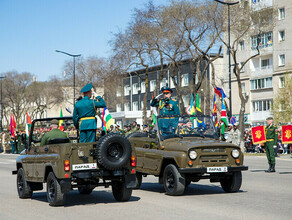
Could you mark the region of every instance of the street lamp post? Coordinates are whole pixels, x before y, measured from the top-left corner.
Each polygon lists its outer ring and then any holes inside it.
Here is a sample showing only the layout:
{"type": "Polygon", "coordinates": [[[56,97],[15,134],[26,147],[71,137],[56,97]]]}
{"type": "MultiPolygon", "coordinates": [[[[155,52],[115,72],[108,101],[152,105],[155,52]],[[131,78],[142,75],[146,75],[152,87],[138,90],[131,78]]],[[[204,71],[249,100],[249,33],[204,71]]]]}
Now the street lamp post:
{"type": "Polygon", "coordinates": [[[230,47],[230,6],[234,5],[239,3],[239,1],[235,2],[226,2],[219,0],[213,0],[224,5],[227,5],[228,7],[228,47],[229,63],[229,106],[230,118],[232,115],[232,110],[231,99],[232,101],[231,96],[231,64],[230,47]]]}
{"type": "Polygon", "coordinates": [[[1,103],[0,109],[1,107],[0,112],[0,118],[1,116],[0,123],[0,130],[2,133],[3,129],[3,123],[2,125],[3,117],[3,106],[2,91],[2,79],[6,78],[6,76],[2,76],[0,77],[1,83],[1,101],[0,105],[1,103]]]}
{"type": "Polygon", "coordinates": [[[69,56],[73,57],[73,108],[75,105],[75,58],[81,56],[81,54],[76,55],[70,54],[69,53],[57,50],[55,51],[61,53],[62,53],[69,56]]]}

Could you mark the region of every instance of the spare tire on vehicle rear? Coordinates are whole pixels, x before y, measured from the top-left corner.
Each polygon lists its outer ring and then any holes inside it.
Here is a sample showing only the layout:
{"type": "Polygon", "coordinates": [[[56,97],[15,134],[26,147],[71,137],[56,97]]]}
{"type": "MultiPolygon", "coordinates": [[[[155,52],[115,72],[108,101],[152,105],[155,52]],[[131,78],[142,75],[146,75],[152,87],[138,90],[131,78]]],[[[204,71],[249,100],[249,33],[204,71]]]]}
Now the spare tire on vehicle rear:
{"type": "Polygon", "coordinates": [[[119,134],[113,133],[111,133],[106,135],[99,139],[97,146],[97,160],[99,164],[100,165],[107,169],[111,170],[115,170],[123,167],[130,161],[131,153],[131,146],[129,141],[123,136],[119,134]]]}

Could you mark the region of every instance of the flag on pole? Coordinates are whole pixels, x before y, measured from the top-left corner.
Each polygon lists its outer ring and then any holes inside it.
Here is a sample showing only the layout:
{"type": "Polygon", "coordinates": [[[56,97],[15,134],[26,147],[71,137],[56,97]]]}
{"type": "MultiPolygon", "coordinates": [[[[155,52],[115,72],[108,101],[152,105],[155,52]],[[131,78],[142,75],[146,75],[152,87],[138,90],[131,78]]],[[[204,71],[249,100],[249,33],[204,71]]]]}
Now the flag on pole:
{"type": "Polygon", "coordinates": [[[219,95],[221,98],[225,98],[226,96],[226,95],[223,89],[218,87],[214,87],[214,90],[215,94],[219,95]]]}
{"type": "MultiPolygon", "coordinates": [[[[64,131],[64,126],[62,124],[65,122],[63,120],[59,120],[59,129],[62,131],[64,131]]],[[[62,108],[60,111],[60,117],[62,118],[63,117],[62,108]]]]}
{"type": "Polygon", "coordinates": [[[26,115],[26,128],[25,126],[26,130],[26,136],[29,137],[29,132],[31,127],[32,121],[31,123],[31,119],[28,114],[27,112],[26,115]]]}
{"type": "Polygon", "coordinates": [[[196,116],[197,116],[196,118],[198,123],[198,127],[204,128],[205,130],[206,126],[204,122],[202,117],[199,116],[202,115],[202,111],[200,106],[199,95],[197,92],[196,99],[196,108],[197,112],[196,116]]]}
{"type": "Polygon", "coordinates": [[[222,102],[221,115],[221,121],[223,122],[221,126],[221,134],[224,134],[226,130],[228,123],[227,115],[226,114],[226,109],[225,102],[222,98],[222,102]]]}
{"type": "Polygon", "coordinates": [[[16,127],[16,123],[14,113],[10,118],[10,124],[9,129],[10,133],[13,137],[14,139],[15,137],[16,127]]]}
{"type": "Polygon", "coordinates": [[[105,131],[109,129],[111,125],[115,124],[114,123],[114,119],[111,116],[108,109],[107,108],[106,106],[103,110],[102,121],[102,127],[104,131],[105,129],[105,131]]]}
{"type": "Polygon", "coordinates": [[[214,93],[213,106],[213,111],[212,118],[214,122],[215,126],[215,127],[219,127],[218,126],[217,111],[216,98],[214,93]]]}
{"type": "MultiPolygon", "coordinates": [[[[190,115],[195,115],[195,109],[193,103],[193,93],[191,93],[191,104],[190,111],[190,115]]],[[[199,105],[199,107],[200,107],[200,106],[199,105]]]]}

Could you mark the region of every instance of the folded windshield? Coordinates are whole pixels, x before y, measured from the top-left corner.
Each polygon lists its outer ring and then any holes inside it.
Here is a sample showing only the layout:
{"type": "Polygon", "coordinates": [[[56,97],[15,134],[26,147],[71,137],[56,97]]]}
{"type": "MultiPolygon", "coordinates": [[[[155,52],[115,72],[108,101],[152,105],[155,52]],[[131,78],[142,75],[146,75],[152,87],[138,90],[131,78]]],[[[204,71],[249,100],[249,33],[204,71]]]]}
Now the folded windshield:
{"type": "Polygon", "coordinates": [[[168,115],[170,116],[158,116],[157,119],[157,124],[156,126],[159,134],[162,139],[165,139],[175,137],[192,137],[192,136],[196,137],[200,136],[201,137],[211,137],[216,138],[216,135],[217,136],[215,127],[211,117],[207,116],[198,116],[198,117],[194,115],[190,116],[172,115],[168,115]]]}

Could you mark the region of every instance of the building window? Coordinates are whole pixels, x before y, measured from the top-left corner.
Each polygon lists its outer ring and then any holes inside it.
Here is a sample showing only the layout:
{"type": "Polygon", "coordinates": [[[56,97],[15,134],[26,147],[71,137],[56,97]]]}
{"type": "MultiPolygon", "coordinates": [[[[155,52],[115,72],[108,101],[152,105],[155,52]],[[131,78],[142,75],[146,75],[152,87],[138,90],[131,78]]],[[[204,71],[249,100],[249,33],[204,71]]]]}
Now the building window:
{"type": "Polygon", "coordinates": [[[146,91],[146,86],[145,82],[141,82],[141,93],[145,93],[146,91]]]}
{"type": "Polygon", "coordinates": [[[285,8],[280,8],[279,11],[279,20],[281,20],[285,19],[285,8]]]}
{"type": "Polygon", "coordinates": [[[127,112],[125,111],[130,111],[130,103],[128,102],[129,103],[125,103],[124,106],[124,111],[127,112]]]}
{"type": "Polygon", "coordinates": [[[258,101],[254,101],[252,102],[252,106],[253,112],[271,111],[272,105],[272,100],[262,100],[258,101]]]}
{"type": "Polygon", "coordinates": [[[285,31],[283,30],[284,31],[279,31],[279,41],[282,42],[280,41],[285,41],[285,31]]]}
{"type": "Polygon", "coordinates": [[[243,51],[245,50],[245,45],[244,40],[240,41],[239,42],[240,50],[243,51]]]}
{"type": "Polygon", "coordinates": [[[156,84],[156,80],[151,80],[150,83],[150,92],[153,92],[155,90],[156,84]]]}
{"type": "Polygon", "coordinates": [[[242,94],[243,93],[245,93],[245,83],[241,83],[242,94]]]}
{"type": "Polygon", "coordinates": [[[138,83],[134,83],[133,86],[133,95],[136,94],[138,94],[139,88],[138,83]]]}
{"type": "Polygon", "coordinates": [[[144,102],[142,100],[140,106],[141,106],[141,110],[143,110],[144,102]]]}
{"type": "Polygon", "coordinates": [[[117,103],[119,104],[116,104],[116,112],[121,112],[122,111],[122,107],[121,103],[117,103]]]}
{"type": "Polygon", "coordinates": [[[118,88],[116,92],[116,96],[119,97],[122,95],[121,90],[121,88],[118,88]]]}
{"type": "Polygon", "coordinates": [[[284,77],[280,77],[279,80],[279,88],[285,88],[285,81],[284,77]]]}
{"type": "Polygon", "coordinates": [[[161,89],[164,85],[165,87],[167,82],[166,78],[162,78],[164,79],[160,82],[160,87],[161,89]]]}
{"type": "MultiPolygon", "coordinates": [[[[175,88],[175,85],[172,78],[171,77],[170,84],[171,88],[175,88]]],[[[175,78],[175,82],[177,83],[177,76],[173,77],[175,78]]]]}
{"type": "MultiPolygon", "coordinates": [[[[245,72],[245,67],[244,65],[240,72],[242,73],[245,72]]],[[[241,68],[244,62],[240,62],[239,64],[239,68],[241,68]]]]}
{"type": "Polygon", "coordinates": [[[184,86],[188,86],[189,84],[189,75],[187,74],[183,74],[182,77],[182,84],[183,88],[184,86]]]}
{"type": "Polygon", "coordinates": [[[279,105],[279,111],[285,111],[286,109],[285,103],[281,102],[279,105]]]}
{"type": "Polygon", "coordinates": [[[279,66],[284,66],[285,64],[285,54],[281,54],[280,56],[279,54],[279,66]]]}
{"type": "Polygon", "coordinates": [[[251,44],[251,49],[256,49],[257,46],[259,46],[259,49],[268,47],[272,46],[273,38],[272,30],[271,32],[265,33],[263,33],[259,35],[253,36],[252,35],[251,40],[252,46],[251,44]]]}
{"type": "Polygon", "coordinates": [[[190,106],[189,105],[189,95],[183,95],[182,98],[184,103],[184,107],[190,106]]]}
{"type": "Polygon", "coordinates": [[[126,96],[130,95],[130,90],[131,90],[130,86],[125,86],[124,89],[124,96],[126,96]]]}
{"type": "Polygon", "coordinates": [[[269,59],[262,59],[261,62],[261,69],[267,69],[269,66],[269,59]]]}
{"type": "Polygon", "coordinates": [[[265,78],[253,80],[251,80],[251,90],[263,89],[268,88],[272,88],[272,77],[268,77],[270,78],[265,78]]]}
{"type": "Polygon", "coordinates": [[[138,101],[134,101],[136,102],[133,102],[133,111],[138,111],[139,109],[139,105],[138,101]]]}

